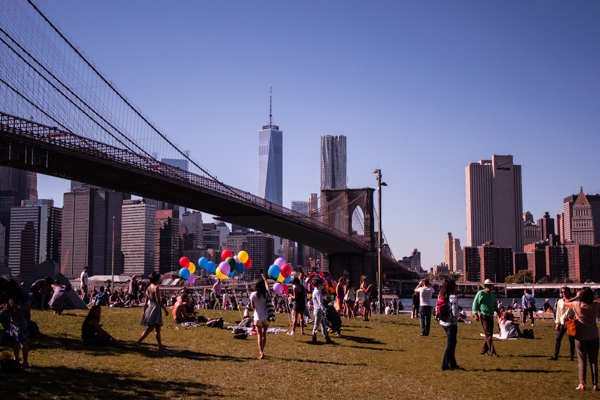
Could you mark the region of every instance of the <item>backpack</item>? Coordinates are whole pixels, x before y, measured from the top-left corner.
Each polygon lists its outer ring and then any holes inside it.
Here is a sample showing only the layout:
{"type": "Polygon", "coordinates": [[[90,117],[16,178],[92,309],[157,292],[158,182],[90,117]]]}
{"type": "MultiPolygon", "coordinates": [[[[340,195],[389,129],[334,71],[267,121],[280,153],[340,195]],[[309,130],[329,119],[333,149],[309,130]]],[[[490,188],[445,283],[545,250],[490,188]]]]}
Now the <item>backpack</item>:
{"type": "Polygon", "coordinates": [[[533,329],[524,329],[523,332],[523,338],[526,339],[534,339],[534,333],[533,329]]]}
{"type": "Polygon", "coordinates": [[[436,318],[439,320],[446,322],[448,319],[450,315],[450,309],[449,298],[443,297],[439,297],[438,300],[436,307],[436,318]]]}
{"type": "Polygon", "coordinates": [[[527,297],[526,295],[527,309],[533,311],[537,310],[536,309],[536,306],[535,299],[533,296],[529,295],[527,297]]]}

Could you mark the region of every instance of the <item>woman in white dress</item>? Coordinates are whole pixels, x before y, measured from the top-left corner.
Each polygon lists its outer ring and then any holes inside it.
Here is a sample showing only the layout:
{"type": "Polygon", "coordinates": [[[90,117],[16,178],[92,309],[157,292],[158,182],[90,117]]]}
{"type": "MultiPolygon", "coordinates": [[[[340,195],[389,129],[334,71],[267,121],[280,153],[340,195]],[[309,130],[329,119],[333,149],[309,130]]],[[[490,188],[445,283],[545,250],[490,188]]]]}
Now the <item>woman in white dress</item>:
{"type": "Polygon", "coordinates": [[[145,298],[144,313],[140,324],[148,327],[142,334],[138,341],[134,342],[135,346],[139,350],[142,341],[154,330],[157,341],[158,342],[159,350],[165,350],[168,348],[162,345],[161,334],[161,327],[163,324],[161,308],[165,311],[165,316],[168,316],[168,311],[160,300],[159,286],[160,276],[159,272],[153,272],[149,279],[151,284],[147,290],[145,298]]]}

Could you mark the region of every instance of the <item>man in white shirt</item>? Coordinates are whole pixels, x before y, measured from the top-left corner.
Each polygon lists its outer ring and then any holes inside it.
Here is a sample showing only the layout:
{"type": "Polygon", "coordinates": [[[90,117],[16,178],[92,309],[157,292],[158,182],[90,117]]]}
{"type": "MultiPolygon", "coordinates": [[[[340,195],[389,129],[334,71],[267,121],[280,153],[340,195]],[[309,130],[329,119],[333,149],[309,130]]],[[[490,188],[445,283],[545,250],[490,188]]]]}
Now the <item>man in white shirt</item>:
{"type": "Polygon", "coordinates": [[[422,280],[416,288],[414,293],[419,293],[420,299],[420,309],[419,307],[420,318],[421,332],[418,336],[429,336],[432,311],[432,297],[434,290],[429,284],[429,280],[426,278],[422,280]]]}
{"type": "Polygon", "coordinates": [[[85,267],[82,272],[80,276],[81,297],[84,302],[86,302],[86,299],[88,291],[88,267],[85,267]]]}

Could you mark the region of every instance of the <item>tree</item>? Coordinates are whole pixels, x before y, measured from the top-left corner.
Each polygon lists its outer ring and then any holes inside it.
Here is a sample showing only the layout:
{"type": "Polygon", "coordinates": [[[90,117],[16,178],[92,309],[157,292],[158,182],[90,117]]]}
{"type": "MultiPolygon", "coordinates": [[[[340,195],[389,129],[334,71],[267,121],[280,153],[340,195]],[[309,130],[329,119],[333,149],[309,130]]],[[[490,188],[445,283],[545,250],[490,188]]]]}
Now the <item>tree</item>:
{"type": "Polygon", "coordinates": [[[520,270],[514,275],[510,275],[505,278],[505,283],[533,283],[533,272],[529,270],[520,270]]]}

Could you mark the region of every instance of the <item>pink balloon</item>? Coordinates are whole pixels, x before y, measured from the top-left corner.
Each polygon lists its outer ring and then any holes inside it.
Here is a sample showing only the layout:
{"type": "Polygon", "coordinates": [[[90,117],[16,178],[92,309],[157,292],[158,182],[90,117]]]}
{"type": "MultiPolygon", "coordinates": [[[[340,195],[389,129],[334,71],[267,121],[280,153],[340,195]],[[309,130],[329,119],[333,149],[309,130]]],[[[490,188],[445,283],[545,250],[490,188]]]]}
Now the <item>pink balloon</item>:
{"type": "Polygon", "coordinates": [[[280,283],[275,283],[273,287],[273,289],[276,293],[281,294],[283,293],[283,285],[280,283]]]}
{"type": "Polygon", "coordinates": [[[280,257],[275,260],[274,264],[280,267],[280,268],[282,267],[284,267],[282,266],[286,264],[286,261],[282,258],[280,257]]]}
{"type": "Polygon", "coordinates": [[[190,285],[194,285],[196,278],[194,274],[191,274],[189,279],[188,277],[188,282],[190,285]]]}
{"type": "Polygon", "coordinates": [[[227,275],[230,273],[231,269],[231,268],[230,264],[225,261],[224,261],[220,263],[219,267],[220,271],[223,275],[227,275]]]}
{"type": "Polygon", "coordinates": [[[237,255],[233,257],[237,264],[238,261],[239,263],[240,261],[237,255]]]}

